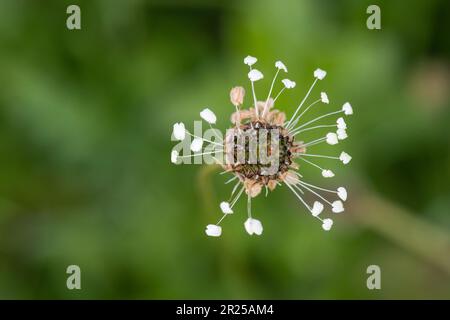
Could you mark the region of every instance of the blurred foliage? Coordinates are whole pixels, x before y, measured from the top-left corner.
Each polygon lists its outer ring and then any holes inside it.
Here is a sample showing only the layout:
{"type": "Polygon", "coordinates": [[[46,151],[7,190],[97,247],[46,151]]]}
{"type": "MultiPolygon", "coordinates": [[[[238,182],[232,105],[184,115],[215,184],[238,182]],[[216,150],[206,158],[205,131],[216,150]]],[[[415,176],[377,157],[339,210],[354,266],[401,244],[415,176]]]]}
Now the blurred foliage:
{"type": "MultiPolygon", "coordinates": [[[[63,1],[0,0],[0,298],[284,298],[288,299],[339,298],[450,298],[450,270],[435,260],[449,259],[450,247],[444,247],[450,233],[450,60],[450,3],[446,1],[381,1],[382,31],[366,29],[366,8],[372,1],[293,0],[215,1],[206,0],[160,1],[127,0],[63,1]],[[264,222],[264,236],[251,238],[244,232],[245,203],[238,204],[234,216],[225,223],[223,236],[218,239],[205,238],[204,225],[219,218],[218,202],[229,197],[230,187],[222,185],[227,178],[194,166],[173,166],[170,161],[172,123],[182,121],[190,125],[204,106],[211,106],[218,116],[218,127],[226,129],[233,108],[227,97],[233,85],[248,85],[242,58],[248,54],[259,57],[258,68],[270,76],[275,59],[282,59],[289,68],[289,77],[297,82],[296,89],[282,96],[276,104],[290,114],[306,92],[316,66],[330,72],[317,90],[327,90],[331,100],[330,111],[349,99],[356,113],[349,121],[349,138],[342,147],[354,157],[350,166],[335,169],[337,176],[328,186],[349,185],[349,213],[336,217],[333,231],[325,234],[288,190],[281,187],[268,197],[255,199],[253,213],[264,222]],[[382,266],[382,291],[369,291],[366,287],[366,267],[372,263],[382,266]],[[77,263],[82,269],[82,291],[66,290],[66,266],[77,263]],[[65,27],[67,5],[79,4],[82,12],[82,30],[72,32],[65,27]],[[443,238],[443,248],[432,239],[436,232],[421,231],[422,226],[436,228],[443,238]],[[407,212],[398,220],[390,206],[379,206],[377,201],[384,201],[407,212]],[[407,227],[410,219],[420,219],[417,229],[407,227]],[[361,223],[370,212],[377,223],[361,223]],[[429,248],[433,255],[420,254],[429,248]]],[[[320,181],[315,169],[305,167],[305,179],[320,181]]],[[[267,92],[269,80],[258,83],[257,92],[267,92]]]]}

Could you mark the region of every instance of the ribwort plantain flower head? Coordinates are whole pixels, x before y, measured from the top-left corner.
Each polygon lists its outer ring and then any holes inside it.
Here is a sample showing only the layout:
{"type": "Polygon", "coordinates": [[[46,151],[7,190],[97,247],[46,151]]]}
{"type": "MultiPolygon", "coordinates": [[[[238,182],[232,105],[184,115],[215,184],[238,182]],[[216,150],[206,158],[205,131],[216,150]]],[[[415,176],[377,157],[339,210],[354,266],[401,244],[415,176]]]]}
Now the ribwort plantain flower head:
{"type": "Polygon", "coordinates": [[[262,194],[266,196],[278,186],[286,186],[305,207],[314,218],[320,221],[323,230],[329,231],[333,224],[332,218],[322,218],[325,207],[329,207],[330,211],[335,214],[345,212],[344,203],[347,199],[347,190],[343,187],[329,189],[312,184],[303,178],[304,170],[300,163],[306,164],[319,171],[325,179],[336,177],[333,171],[315,162],[324,160],[341,161],[345,166],[353,158],[343,150],[338,156],[314,153],[314,146],[324,143],[333,146],[348,137],[345,117],[353,114],[353,109],[350,103],[346,102],[336,111],[325,113],[309,121],[303,121],[303,116],[312,108],[322,108],[331,103],[326,92],[320,92],[316,100],[306,103],[318,81],[324,79],[327,72],[319,68],[313,72],[314,81],[290,118],[287,120],[285,113],[275,108],[276,101],[283,92],[296,87],[296,82],[286,78],[281,80],[280,90],[276,95],[272,94],[279,73],[287,73],[288,69],[282,61],[275,61],[276,70],[268,93],[265,100],[257,100],[255,83],[265,78],[263,73],[252,66],[258,61],[256,57],[248,56],[244,60],[244,64],[248,66],[248,76],[251,88],[251,98],[246,109],[242,108],[245,104],[245,89],[240,86],[233,87],[230,92],[230,100],[235,109],[230,118],[232,125],[224,134],[214,127],[218,118],[210,108],[204,108],[199,115],[210,127],[211,132],[188,131],[183,123],[175,123],[173,127],[173,141],[182,141],[171,151],[171,163],[178,164],[202,157],[209,164],[219,164],[223,169],[223,174],[230,174],[231,178],[225,184],[234,182],[229,200],[220,202],[219,207],[223,215],[216,224],[208,224],[205,230],[206,236],[219,237],[222,233],[221,224],[226,217],[234,213],[233,207],[245,193],[247,200],[247,218],[244,223],[244,228],[248,234],[260,236],[263,232],[263,226],[260,220],[253,218],[251,207],[252,199],[262,194]],[[318,132],[327,127],[327,132],[316,139],[304,143],[302,137],[305,131],[318,132]],[[339,116],[332,124],[321,122],[334,116],[339,116]],[[315,198],[311,204],[307,193],[315,198]],[[180,156],[181,146],[184,152],[180,156]],[[188,148],[182,147],[187,142],[188,148]]]}

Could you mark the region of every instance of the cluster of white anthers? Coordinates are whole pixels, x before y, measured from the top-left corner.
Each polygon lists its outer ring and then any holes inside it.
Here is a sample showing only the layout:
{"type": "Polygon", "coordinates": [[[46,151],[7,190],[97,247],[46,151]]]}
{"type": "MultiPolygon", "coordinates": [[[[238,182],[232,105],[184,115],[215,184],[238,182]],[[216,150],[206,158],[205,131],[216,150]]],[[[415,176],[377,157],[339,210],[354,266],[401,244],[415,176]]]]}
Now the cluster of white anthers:
{"type": "MultiPolygon", "coordinates": [[[[230,99],[236,110],[231,117],[235,130],[240,132],[263,126],[280,129],[282,139],[288,149],[284,155],[283,165],[276,174],[269,177],[263,177],[260,172],[255,173],[247,168],[245,163],[231,165],[214,158],[224,169],[224,173],[230,173],[234,176],[225,183],[236,181],[229,200],[220,203],[220,208],[223,214],[217,223],[207,225],[205,232],[209,236],[217,237],[221,235],[222,229],[220,225],[226,216],[233,214],[233,208],[244,191],[247,195],[247,204],[248,218],[244,224],[245,230],[251,235],[261,235],[263,231],[262,223],[258,220],[253,218],[251,212],[251,199],[260,194],[262,188],[265,188],[267,197],[268,190],[272,190],[278,185],[285,184],[305,206],[310,212],[312,216],[321,221],[323,229],[327,231],[331,229],[334,220],[327,218],[320,218],[325,204],[330,205],[332,213],[340,213],[344,211],[343,201],[347,200],[347,190],[343,187],[339,187],[335,190],[323,188],[304,181],[302,176],[298,171],[299,165],[292,160],[298,159],[320,170],[323,177],[330,178],[334,176],[333,171],[323,168],[308,159],[313,158],[327,158],[341,161],[344,165],[350,162],[351,156],[342,151],[339,156],[323,155],[306,152],[310,147],[325,142],[330,145],[334,145],[347,138],[347,126],[343,117],[338,117],[335,123],[329,124],[315,124],[320,120],[341,114],[347,116],[353,114],[352,106],[347,102],[338,110],[324,114],[302,124],[298,122],[307,111],[318,103],[329,104],[329,98],[325,92],[321,92],[319,98],[311,103],[299,114],[299,112],[318,81],[325,79],[326,71],[320,69],[314,70],[314,81],[304,97],[289,120],[287,120],[284,113],[272,108],[280,95],[285,89],[293,89],[297,84],[293,81],[286,78],[281,81],[283,86],[275,98],[271,97],[275,82],[280,72],[288,73],[287,67],[280,61],[275,62],[276,71],[266,101],[257,101],[254,83],[264,78],[263,74],[252,66],[258,61],[255,57],[247,56],[243,61],[249,68],[248,77],[250,81],[253,98],[252,105],[247,109],[240,108],[244,100],[245,90],[241,87],[235,87],[231,90],[230,99]],[[303,132],[322,128],[335,128],[336,131],[329,132],[324,136],[309,142],[297,141],[296,137],[303,132]],[[319,199],[311,205],[306,202],[302,196],[306,191],[319,199]],[[337,195],[337,200],[328,200],[323,194],[337,195]]],[[[171,154],[171,162],[178,163],[181,158],[215,153],[211,152],[197,153],[202,150],[204,141],[211,143],[218,151],[227,152],[225,142],[218,143],[194,135],[186,130],[183,123],[176,123],[173,127],[173,137],[177,140],[183,141],[187,135],[192,136],[191,149],[196,154],[184,156],[180,156],[174,149],[171,154]]],[[[216,121],[216,115],[207,108],[200,112],[200,117],[212,126],[216,121]]]]}

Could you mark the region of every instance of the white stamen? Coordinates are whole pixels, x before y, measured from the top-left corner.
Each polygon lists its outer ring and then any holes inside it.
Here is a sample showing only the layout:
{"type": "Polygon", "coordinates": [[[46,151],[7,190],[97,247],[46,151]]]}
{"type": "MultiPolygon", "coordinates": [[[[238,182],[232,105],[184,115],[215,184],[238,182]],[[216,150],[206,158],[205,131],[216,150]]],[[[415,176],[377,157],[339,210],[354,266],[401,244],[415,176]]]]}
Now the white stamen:
{"type": "Polygon", "coordinates": [[[327,72],[319,68],[314,71],[314,77],[315,77],[320,80],[324,79],[325,75],[326,77],[327,72]]]}
{"type": "Polygon", "coordinates": [[[326,178],[330,178],[335,176],[333,172],[331,170],[327,169],[323,170],[322,171],[322,176],[326,178]]]}
{"type": "Polygon", "coordinates": [[[295,129],[295,130],[300,129],[306,126],[323,118],[339,113],[343,112],[342,110],[338,110],[338,111],[333,112],[323,115],[311,120],[300,126],[295,129]]]}
{"type": "Polygon", "coordinates": [[[294,88],[296,86],[296,82],[292,81],[289,79],[283,79],[282,82],[284,84],[285,88],[290,89],[294,88]]]}
{"type": "Polygon", "coordinates": [[[346,123],[345,122],[343,118],[341,117],[339,118],[338,118],[336,122],[337,124],[338,129],[347,129],[346,123]]]}
{"type": "Polygon", "coordinates": [[[338,200],[332,203],[332,211],[335,213],[340,213],[344,211],[344,209],[342,201],[338,200]]]}
{"type": "Polygon", "coordinates": [[[345,188],[344,187],[340,187],[337,189],[337,193],[340,199],[344,201],[346,201],[347,197],[347,192],[345,188]]]}
{"type": "MultiPolygon", "coordinates": [[[[255,113],[257,118],[259,118],[259,113],[257,103],[257,99],[254,86],[254,80],[253,82],[251,78],[250,81],[251,79],[252,96],[253,94],[254,103],[255,113]]],[[[250,73],[253,71],[251,65],[253,64],[249,64],[250,71],[248,75],[249,77],[249,79],[251,75],[253,79],[255,75],[250,73]]],[[[260,73],[257,69],[256,71],[260,73]]],[[[261,75],[262,77],[262,74],[261,75]]]]}
{"type": "Polygon", "coordinates": [[[231,203],[231,208],[233,207],[241,196],[243,192],[245,189],[244,185],[236,196],[231,203]]]}
{"type": "Polygon", "coordinates": [[[211,224],[207,225],[205,232],[208,236],[214,237],[218,237],[220,236],[222,231],[221,227],[217,225],[216,225],[211,224]]]}
{"type": "Polygon", "coordinates": [[[323,220],[322,227],[325,231],[329,231],[331,228],[333,224],[333,220],[328,218],[323,220]]]}
{"type": "Polygon", "coordinates": [[[303,147],[308,146],[314,145],[315,144],[320,143],[326,140],[326,137],[321,137],[323,138],[319,138],[315,140],[314,140],[302,145],[303,147]]]}
{"type": "Polygon", "coordinates": [[[330,156],[323,155],[311,154],[306,154],[302,153],[301,156],[319,157],[320,158],[336,159],[336,160],[340,159],[338,157],[330,156]]]}
{"type": "Polygon", "coordinates": [[[262,234],[263,230],[263,228],[262,224],[259,220],[251,218],[249,218],[245,221],[244,225],[245,229],[249,235],[253,235],[254,234],[258,235],[258,236],[262,234]]]}
{"type": "Polygon", "coordinates": [[[338,143],[338,138],[337,134],[333,132],[329,132],[326,136],[326,142],[331,145],[334,145],[338,143]]]}
{"type": "MultiPolygon", "coordinates": [[[[233,201],[229,205],[229,210],[230,208],[231,212],[233,214],[232,209],[234,205],[237,201],[241,195],[244,190],[244,188],[243,186],[241,190],[238,194],[233,201]]],[[[222,202],[221,204],[221,208],[224,213],[217,223],[218,226],[223,220],[224,220],[226,216],[230,214],[230,213],[226,213],[222,208],[222,202]]],[[[230,199],[231,199],[237,187],[240,183],[241,182],[238,182],[233,189],[230,199]]],[[[228,208],[224,208],[224,209],[228,209],[228,208]]],[[[229,202],[224,202],[227,203],[229,202]]]]}
{"type": "Polygon", "coordinates": [[[304,185],[301,186],[304,188],[324,201],[330,205],[332,205],[332,203],[318,193],[304,185]]]}
{"type": "Polygon", "coordinates": [[[175,123],[173,126],[173,134],[175,138],[175,139],[180,141],[184,140],[185,136],[185,128],[184,123],[180,122],[181,123],[175,123]]]}
{"type": "Polygon", "coordinates": [[[286,67],[283,63],[284,62],[278,61],[275,62],[275,66],[278,70],[282,69],[282,70],[287,73],[288,71],[286,67]]]}
{"type": "Polygon", "coordinates": [[[232,198],[241,182],[239,181],[238,181],[233,188],[228,202],[229,202],[233,199],[232,198]]]}
{"type": "Polygon", "coordinates": [[[206,108],[200,112],[200,117],[203,119],[207,122],[211,124],[215,124],[217,119],[215,114],[210,110],[210,109],[206,108]]]}
{"type": "Polygon", "coordinates": [[[194,138],[192,142],[190,147],[191,151],[196,152],[200,151],[202,148],[203,144],[203,140],[200,138],[194,138]]]}
{"type": "Polygon", "coordinates": [[[292,135],[294,136],[302,132],[311,130],[321,128],[335,127],[338,126],[334,124],[332,125],[320,125],[307,128],[291,132],[292,135]]]}
{"type": "Polygon", "coordinates": [[[248,74],[248,77],[251,82],[255,82],[260,80],[263,79],[264,76],[263,75],[260,71],[256,69],[252,69],[248,74]]]}
{"type": "Polygon", "coordinates": [[[342,110],[345,114],[346,115],[351,115],[353,114],[353,110],[352,107],[349,102],[347,102],[343,105],[342,110]]]}
{"type": "Polygon", "coordinates": [[[220,160],[213,156],[212,157],[216,162],[216,164],[223,165],[223,164],[220,160]]]}
{"type": "Polygon", "coordinates": [[[199,136],[193,134],[186,130],[185,131],[186,133],[191,136],[197,139],[201,139],[202,140],[218,146],[223,147],[223,144],[215,142],[212,141],[199,136]]]}
{"type": "Polygon", "coordinates": [[[248,195],[247,208],[248,218],[252,218],[251,211],[251,197],[252,196],[248,195]]]}
{"type": "Polygon", "coordinates": [[[233,211],[228,202],[223,201],[223,202],[220,203],[220,207],[223,213],[226,214],[233,214],[233,211]]]}
{"type": "Polygon", "coordinates": [[[213,154],[221,152],[223,152],[223,150],[215,150],[211,152],[198,153],[190,155],[179,156],[179,158],[186,158],[198,156],[213,154]]]}
{"type": "Polygon", "coordinates": [[[347,138],[348,136],[345,129],[338,129],[336,132],[337,136],[339,140],[343,140],[347,138]]]}
{"type": "Polygon", "coordinates": [[[326,104],[329,104],[329,100],[327,94],[325,92],[321,92],[321,101],[326,104]]]}
{"type": "Polygon", "coordinates": [[[272,81],[270,89],[265,103],[264,109],[262,115],[262,117],[264,117],[267,111],[268,107],[268,102],[272,92],[274,84],[279,72],[280,68],[278,68],[272,81]]]}
{"type": "Polygon", "coordinates": [[[339,155],[339,160],[341,160],[344,165],[349,163],[351,161],[352,157],[348,154],[345,152],[341,152],[340,157],[339,155]]]}
{"type": "Polygon", "coordinates": [[[308,106],[292,123],[290,128],[295,127],[295,126],[298,122],[304,113],[308,111],[310,108],[322,100],[319,99],[315,101],[308,106]]]}
{"type": "Polygon", "coordinates": [[[316,189],[327,192],[333,193],[337,193],[337,191],[332,190],[319,187],[309,183],[303,182],[305,181],[300,181],[300,184],[309,186],[316,189]]]}
{"type": "Polygon", "coordinates": [[[314,163],[308,160],[301,157],[300,159],[317,168],[321,170],[322,172],[322,176],[326,178],[333,177],[334,177],[334,174],[331,170],[325,169],[314,163]]]}
{"type": "Polygon", "coordinates": [[[248,55],[248,56],[244,58],[244,64],[249,65],[247,66],[252,66],[253,64],[257,62],[257,58],[256,58],[252,56],[248,55]]]}
{"type": "Polygon", "coordinates": [[[275,97],[274,100],[274,104],[275,102],[281,94],[286,88],[287,87],[283,87],[275,97]]]}
{"type": "Polygon", "coordinates": [[[175,164],[177,164],[178,156],[179,155],[178,151],[174,150],[171,153],[171,162],[175,164]]]}
{"type": "Polygon", "coordinates": [[[311,212],[313,216],[317,216],[322,212],[324,208],[323,204],[317,201],[315,201],[313,205],[313,207],[311,211],[311,212]]]}
{"type": "MultiPolygon", "coordinates": [[[[235,176],[231,178],[224,183],[225,184],[227,184],[238,178],[239,177],[235,176]]],[[[241,182],[236,183],[238,184],[241,182]]]]}
{"type": "Polygon", "coordinates": [[[297,108],[290,120],[289,120],[287,124],[286,129],[289,129],[289,127],[291,123],[292,119],[294,119],[297,113],[300,109],[308,97],[315,85],[318,79],[316,78],[303,99],[300,104],[297,108]]]}
{"type": "MultiPolygon", "coordinates": [[[[295,195],[304,205],[311,213],[312,209],[303,199],[295,190],[290,184],[285,182],[285,183],[291,190],[295,195]]],[[[316,218],[322,221],[322,219],[318,216],[313,216],[316,218]]]]}

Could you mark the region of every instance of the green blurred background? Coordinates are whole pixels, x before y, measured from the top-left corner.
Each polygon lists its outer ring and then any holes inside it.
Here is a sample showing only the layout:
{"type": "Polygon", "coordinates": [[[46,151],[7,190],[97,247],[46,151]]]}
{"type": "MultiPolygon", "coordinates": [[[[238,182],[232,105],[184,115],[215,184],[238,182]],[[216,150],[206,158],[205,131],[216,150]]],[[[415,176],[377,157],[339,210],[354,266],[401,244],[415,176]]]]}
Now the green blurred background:
{"type": "Polygon", "coordinates": [[[421,298],[450,298],[450,63],[450,1],[287,1],[267,0],[214,2],[210,0],[150,1],[137,0],[53,1],[0,0],[0,298],[86,298],[167,299],[182,298],[368,299],[421,298]],[[249,54],[259,57],[258,67],[267,77],[258,83],[257,92],[266,94],[275,60],[280,59],[289,67],[289,76],[298,86],[281,97],[276,105],[290,115],[309,87],[315,67],[329,71],[312,95],[326,89],[332,103],[325,110],[333,110],[350,100],[356,113],[348,120],[350,138],[336,147],[317,147],[326,154],[345,150],[354,157],[350,165],[343,167],[331,162],[322,162],[336,172],[336,178],[324,181],[313,167],[302,167],[307,181],[330,187],[345,185],[350,193],[346,213],[336,217],[333,231],[325,233],[287,188],[279,188],[267,198],[259,197],[253,203],[253,214],[265,224],[263,237],[249,237],[244,230],[245,200],[238,204],[234,215],[225,221],[222,238],[207,238],[204,233],[205,225],[220,218],[219,202],[228,198],[231,187],[214,167],[171,165],[170,160],[172,123],[184,121],[190,129],[200,110],[208,105],[218,114],[218,128],[226,129],[233,107],[229,102],[229,89],[235,85],[248,85],[242,58],[249,54]],[[69,291],[66,287],[66,267],[72,263],[82,267],[82,290],[69,291]],[[382,289],[370,291],[366,286],[366,268],[373,263],[382,267],[382,289]],[[80,5],[82,30],[72,32],[66,28],[66,9],[69,4],[80,5]],[[382,30],[366,29],[366,7],[372,3],[381,6],[382,30]]]}

